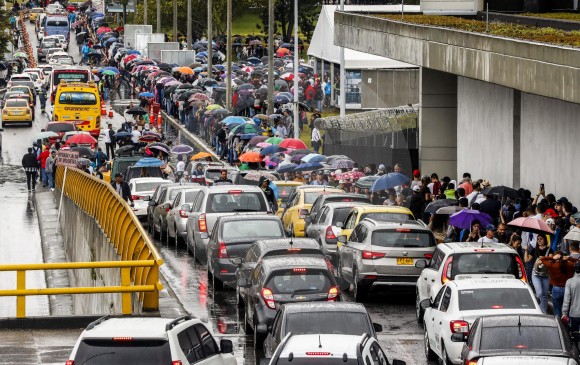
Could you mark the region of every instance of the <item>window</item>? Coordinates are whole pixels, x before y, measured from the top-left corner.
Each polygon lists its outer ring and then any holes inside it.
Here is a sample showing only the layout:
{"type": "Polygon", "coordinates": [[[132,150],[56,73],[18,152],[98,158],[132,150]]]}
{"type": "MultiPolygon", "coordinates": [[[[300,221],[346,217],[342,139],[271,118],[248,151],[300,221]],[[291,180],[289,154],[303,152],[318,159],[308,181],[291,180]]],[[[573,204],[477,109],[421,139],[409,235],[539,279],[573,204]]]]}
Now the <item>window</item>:
{"type": "Polygon", "coordinates": [[[192,343],[188,334],[186,331],[181,331],[177,336],[180,347],[182,351],[186,357],[189,363],[194,363],[199,360],[196,355],[195,349],[193,347],[192,343]]]}
{"type": "Polygon", "coordinates": [[[518,266],[514,254],[506,253],[464,253],[462,254],[455,254],[453,260],[452,270],[450,274],[451,279],[454,280],[455,275],[466,274],[511,274],[518,278],[520,277],[518,266]]]}
{"type": "Polygon", "coordinates": [[[194,206],[192,211],[197,212],[199,212],[201,208],[205,195],[203,195],[205,194],[200,192],[197,197],[195,201],[194,206]]]}
{"type": "Polygon", "coordinates": [[[519,326],[506,327],[483,327],[481,331],[480,351],[491,350],[499,350],[516,351],[524,355],[526,351],[532,351],[539,354],[543,351],[562,351],[562,346],[559,331],[557,327],[538,326],[519,326]]]}
{"type": "Polygon", "coordinates": [[[348,215],[351,209],[350,207],[345,207],[347,208],[340,208],[334,209],[331,225],[335,226],[340,222],[344,223],[344,222],[348,215]]]}
{"type": "Polygon", "coordinates": [[[96,93],[84,92],[62,92],[59,97],[59,103],[69,105],[97,105],[97,98],[96,93]]]}
{"type": "Polygon", "coordinates": [[[534,302],[535,298],[532,298],[528,288],[484,288],[482,289],[470,289],[458,291],[459,307],[460,311],[469,310],[511,309],[532,309],[536,308],[534,302]]]}
{"type": "Polygon", "coordinates": [[[433,308],[438,308],[445,289],[446,289],[446,287],[442,287],[435,298],[435,299],[433,302],[433,308]]]}
{"type": "Polygon", "coordinates": [[[221,238],[226,241],[239,240],[249,240],[251,241],[256,239],[271,238],[280,238],[284,237],[284,232],[278,220],[267,220],[263,219],[257,220],[250,220],[240,220],[224,222],[221,232],[221,238]]]}
{"type": "Polygon", "coordinates": [[[369,350],[371,357],[373,365],[387,365],[388,363],[387,358],[377,342],[373,342],[373,344],[371,345],[369,350]]]}
{"type": "Polygon", "coordinates": [[[22,108],[26,108],[30,105],[29,104],[26,100],[22,99],[21,100],[15,99],[8,99],[6,103],[6,107],[22,108]]]}
{"type": "Polygon", "coordinates": [[[429,231],[420,231],[400,230],[377,230],[373,232],[372,243],[374,246],[407,248],[417,248],[432,247],[436,245],[433,234],[429,231]]]}
{"type": "Polygon", "coordinates": [[[80,342],[74,361],[78,364],[104,364],[113,365],[136,364],[150,365],[165,364],[171,363],[171,352],[169,344],[167,340],[149,339],[133,339],[129,341],[116,341],[110,339],[85,339],[80,342]]]}
{"type": "Polygon", "coordinates": [[[323,293],[327,293],[332,284],[327,274],[322,271],[314,269],[307,269],[303,272],[297,272],[291,269],[289,270],[280,270],[275,272],[269,279],[267,285],[264,286],[271,289],[274,294],[298,294],[303,295],[323,293]]]}
{"type": "Polygon", "coordinates": [[[179,193],[175,198],[172,203],[172,207],[174,207],[178,206],[181,198],[181,193],[179,193]]]}
{"type": "Polygon", "coordinates": [[[349,241],[354,242],[360,242],[359,238],[361,226],[359,224],[353,231],[350,237],[349,241]]]}
{"type": "Polygon", "coordinates": [[[214,339],[211,334],[204,325],[200,324],[195,324],[194,327],[199,337],[204,355],[204,359],[215,355],[219,353],[218,347],[214,339]]]}
{"type": "Polygon", "coordinates": [[[408,220],[414,220],[414,218],[411,214],[403,213],[398,213],[376,212],[369,213],[365,213],[361,214],[360,220],[367,218],[372,219],[378,221],[389,221],[404,222],[408,220]]]}
{"type": "Polygon", "coordinates": [[[167,189],[165,189],[161,194],[158,200],[158,202],[164,202],[165,200],[166,192],[167,194],[167,189]]]}
{"type": "Polygon", "coordinates": [[[316,223],[324,223],[326,220],[328,215],[329,209],[327,206],[326,208],[323,208],[320,212],[319,210],[318,218],[316,221],[316,223]]]}
{"type": "Polygon", "coordinates": [[[346,220],[345,227],[345,229],[352,229],[355,227],[355,223],[357,214],[357,211],[352,211],[346,220]]]}
{"type": "Polygon", "coordinates": [[[371,334],[370,322],[366,313],[362,312],[350,312],[313,311],[309,312],[304,312],[287,314],[286,328],[285,333],[291,332],[293,335],[314,334],[338,334],[360,336],[365,333],[371,334]]]}
{"type": "Polygon", "coordinates": [[[439,310],[442,312],[446,312],[449,306],[451,298],[452,292],[450,288],[448,286],[443,296],[441,301],[441,305],[439,310]]]}
{"type": "Polygon", "coordinates": [[[369,230],[366,226],[362,225],[360,225],[360,232],[358,236],[358,242],[364,242],[368,235],[369,231],[369,230]]]}
{"type": "Polygon", "coordinates": [[[478,325],[479,325],[481,317],[474,322],[470,329],[467,339],[466,344],[468,348],[472,348],[473,346],[474,338],[474,334],[476,333],[478,325]]]}
{"type": "Polygon", "coordinates": [[[151,191],[155,190],[158,186],[166,182],[162,181],[155,181],[153,182],[140,182],[135,184],[135,191],[142,192],[151,191]]]}
{"type": "Polygon", "coordinates": [[[231,191],[233,192],[213,193],[209,195],[206,206],[206,213],[219,213],[242,212],[263,212],[267,211],[266,204],[263,194],[260,192],[247,192],[231,191]]]}
{"type": "Polygon", "coordinates": [[[324,191],[318,191],[314,192],[305,192],[304,195],[305,193],[304,203],[307,204],[313,204],[320,195],[324,194],[324,191]]]}
{"type": "MultiPolygon", "coordinates": [[[[188,328],[187,327],[186,331],[191,343],[191,358],[196,362],[201,360],[205,357],[199,337],[194,327],[193,326],[188,328]]],[[[188,361],[190,358],[190,356],[188,356],[188,361]]]]}
{"type": "Polygon", "coordinates": [[[430,263],[429,268],[436,271],[439,270],[441,264],[445,255],[441,250],[437,248],[434,253],[432,259],[430,263]]]}

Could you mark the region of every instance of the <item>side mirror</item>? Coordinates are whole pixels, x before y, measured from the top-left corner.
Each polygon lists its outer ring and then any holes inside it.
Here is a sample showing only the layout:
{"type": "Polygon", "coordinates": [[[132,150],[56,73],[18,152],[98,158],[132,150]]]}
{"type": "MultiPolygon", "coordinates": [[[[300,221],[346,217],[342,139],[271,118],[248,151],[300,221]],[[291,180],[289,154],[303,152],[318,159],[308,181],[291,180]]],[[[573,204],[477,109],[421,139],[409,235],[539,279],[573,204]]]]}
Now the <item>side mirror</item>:
{"type": "Polygon", "coordinates": [[[191,205],[189,204],[184,204],[181,206],[181,210],[188,212],[191,211],[191,205]]]}
{"type": "Polygon", "coordinates": [[[393,359],[392,365],[406,365],[406,362],[401,360],[395,359],[393,359]]]}
{"type": "Polygon", "coordinates": [[[452,333],[451,340],[453,342],[466,342],[467,338],[466,338],[467,336],[462,333],[454,333],[453,335],[452,333]]]}
{"type": "Polygon", "coordinates": [[[259,334],[266,334],[268,333],[268,329],[266,324],[258,324],[258,326],[256,328],[256,332],[259,334]]]}
{"type": "Polygon", "coordinates": [[[249,282],[246,278],[242,278],[238,279],[237,285],[241,288],[249,288],[251,286],[249,282]]]}
{"type": "Polygon", "coordinates": [[[305,222],[310,223],[312,222],[312,218],[309,216],[307,216],[304,218],[305,222]]]}
{"type": "Polygon", "coordinates": [[[204,232],[200,233],[200,238],[203,239],[208,239],[209,237],[208,233],[207,232],[204,232]]]}
{"type": "Polygon", "coordinates": [[[421,269],[423,269],[427,267],[427,263],[426,260],[420,259],[422,260],[417,260],[415,263],[415,267],[421,269]]]}
{"type": "Polygon", "coordinates": [[[233,353],[233,343],[231,340],[227,339],[221,339],[220,342],[220,352],[224,354],[233,353]]]}
{"type": "Polygon", "coordinates": [[[238,266],[240,266],[242,264],[243,260],[241,257],[232,257],[234,258],[230,258],[230,262],[235,265],[238,266]]]}
{"type": "Polygon", "coordinates": [[[382,332],[383,330],[383,329],[382,325],[377,323],[373,323],[373,327],[376,333],[377,332],[382,332]]]}
{"type": "Polygon", "coordinates": [[[340,242],[346,244],[347,244],[347,240],[345,235],[339,235],[337,239],[339,243],[340,242]]]}
{"type": "Polygon", "coordinates": [[[172,208],[171,203],[166,203],[161,206],[165,209],[170,209],[172,208]]]}
{"type": "Polygon", "coordinates": [[[337,222],[335,226],[339,228],[343,228],[344,227],[344,223],[342,222],[337,222]]]}
{"type": "Polygon", "coordinates": [[[420,304],[421,309],[424,309],[431,308],[431,300],[429,299],[425,299],[421,301],[420,304]]]}
{"type": "Polygon", "coordinates": [[[151,201],[151,197],[148,195],[146,195],[142,197],[142,200],[145,201],[151,201]]]}

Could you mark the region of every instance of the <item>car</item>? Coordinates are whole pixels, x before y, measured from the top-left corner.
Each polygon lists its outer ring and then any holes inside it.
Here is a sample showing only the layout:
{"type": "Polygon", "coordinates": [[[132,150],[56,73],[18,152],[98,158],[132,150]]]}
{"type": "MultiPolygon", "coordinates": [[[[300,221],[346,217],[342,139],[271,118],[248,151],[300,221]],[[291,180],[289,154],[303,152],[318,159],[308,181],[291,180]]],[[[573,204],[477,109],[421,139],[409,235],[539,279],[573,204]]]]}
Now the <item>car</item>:
{"type": "MultiPolygon", "coordinates": [[[[310,364],[333,365],[390,365],[389,361],[384,351],[377,340],[373,337],[367,334],[361,336],[332,334],[323,334],[294,335],[289,333],[283,340],[276,350],[273,357],[269,360],[269,365],[286,365],[290,364],[301,365],[310,364]]],[[[407,365],[404,361],[393,359],[392,365],[407,365]]]]}
{"type": "Polygon", "coordinates": [[[45,64],[43,65],[38,65],[38,69],[39,67],[42,71],[45,77],[51,76],[50,75],[53,69],[53,66],[51,65],[45,64]]]}
{"type": "Polygon", "coordinates": [[[25,99],[8,99],[5,103],[2,109],[2,125],[24,123],[28,124],[29,127],[32,127],[33,116],[32,115],[32,111],[28,103],[25,99]]]}
{"type": "MultiPolygon", "coordinates": [[[[35,91],[34,93],[35,88],[34,83],[32,87],[28,85],[21,85],[13,84],[8,90],[8,91],[13,92],[18,92],[26,94],[29,96],[32,103],[31,107],[33,108],[35,103],[35,91]]],[[[18,83],[23,81],[14,81],[14,83],[18,83]]]]}
{"type": "Polygon", "coordinates": [[[345,235],[348,240],[352,231],[359,222],[366,218],[369,218],[378,221],[394,221],[392,220],[403,221],[414,220],[415,218],[412,213],[408,208],[402,207],[367,205],[353,207],[351,211],[348,215],[343,225],[338,226],[342,228],[341,235],[345,235]]]}
{"type": "Polygon", "coordinates": [[[166,239],[168,240],[173,239],[185,242],[186,236],[186,225],[187,219],[190,213],[192,204],[194,203],[200,189],[201,185],[193,183],[187,184],[189,188],[180,192],[175,198],[171,205],[172,206],[171,210],[167,213],[166,219],[167,223],[167,232],[166,239]]]}
{"type": "MultiPolygon", "coordinates": [[[[146,178],[135,178],[130,181],[129,185],[131,192],[132,198],[134,202],[133,211],[138,218],[142,218],[147,216],[147,201],[143,200],[143,197],[147,196],[151,196],[157,187],[163,184],[171,183],[171,181],[156,177],[148,177],[146,178]]],[[[81,132],[87,134],[89,132],[81,132]]]]}
{"type": "MultiPolygon", "coordinates": [[[[40,42],[42,42],[44,38],[44,35],[45,31],[44,27],[40,27],[36,33],[37,39],[40,42]]],[[[39,53],[38,51],[37,55],[37,59],[40,60],[38,57],[39,53]]]]}
{"type": "Polygon", "coordinates": [[[300,182],[290,181],[271,181],[276,187],[278,191],[278,199],[277,203],[278,209],[276,213],[280,218],[286,206],[288,197],[289,197],[290,193],[294,187],[304,185],[304,184],[300,182]]]}
{"type": "Polygon", "coordinates": [[[38,16],[40,14],[44,13],[44,9],[40,7],[35,7],[29,10],[29,19],[30,23],[35,23],[38,16]]]}
{"type": "Polygon", "coordinates": [[[214,185],[214,182],[220,178],[221,172],[224,168],[227,172],[228,177],[232,182],[234,184],[238,182],[239,178],[240,171],[236,169],[233,169],[221,166],[216,166],[212,164],[205,166],[204,173],[204,177],[206,185],[210,186],[214,185]]]}
{"type": "Polygon", "coordinates": [[[522,362],[526,360],[525,364],[535,363],[534,360],[543,360],[542,364],[546,364],[546,359],[550,363],[573,364],[577,365],[579,360],[578,349],[571,340],[567,326],[559,318],[549,315],[516,315],[501,315],[481,317],[474,322],[467,337],[459,335],[455,337],[465,342],[461,352],[462,363],[469,365],[481,363],[485,363],[485,360],[499,357],[504,359],[505,363],[511,358],[516,357],[520,358],[522,362]]]}
{"type": "Polygon", "coordinates": [[[306,302],[308,303],[291,303],[282,305],[275,316],[272,327],[266,329],[264,325],[258,326],[258,331],[267,332],[263,348],[265,358],[271,358],[279,344],[288,333],[295,335],[319,334],[323,335],[330,334],[352,335],[357,336],[365,334],[376,338],[376,332],[382,332],[381,324],[373,323],[364,305],[357,303],[337,302],[320,304],[320,303],[306,302]]]}
{"type": "Polygon", "coordinates": [[[38,93],[41,91],[44,85],[44,80],[40,78],[38,74],[34,73],[29,73],[30,77],[31,76],[34,86],[34,90],[38,93]]]}
{"type": "Polygon", "coordinates": [[[340,203],[328,203],[321,208],[316,215],[310,215],[305,217],[305,221],[308,225],[306,229],[306,236],[313,239],[317,240],[322,248],[325,254],[332,257],[334,262],[336,261],[338,237],[342,229],[338,227],[337,223],[343,223],[350,212],[353,206],[361,206],[360,202],[342,202],[340,203]]]}
{"type": "Polygon", "coordinates": [[[59,44],[55,46],[46,50],[45,59],[48,60],[56,53],[64,53],[64,50],[61,46],[60,48],[60,43],[56,43],[59,44]]]}
{"type": "Polygon", "coordinates": [[[69,65],[71,66],[77,64],[73,61],[75,60],[71,57],[52,57],[49,61],[50,64],[53,65],[69,65]]]}
{"type": "Polygon", "coordinates": [[[23,74],[16,74],[12,75],[7,85],[8,90],[12,86],[15,81],[31,81],[32,83],[32,79],[30,75],[25,73],[21,73],[23,74]]]}
{"type": "Polygon", "coordinates": [[[217,218],[228,215],[242,214],[268,214],[269,208],[266,199],[261,189],[257,186],[241,185],[217,185],[219,186],[206,187],[200,191],[203,193],[197,197],[187,221],[186,228],[187,235],[186,240],[188,249],[200,263],[205,264],[207,256],[206,249],[209,240],[208,233],[212,231],[217,218]]]}
{"type": "Polygon", "coordinates": [[[524,264],[514,249],[502,243],[493,243],[477,244],[466,242],[451,242],[438,244],[431,260],[418,260],[415,264],[418,268],[423,269],[417,281],[416,292],[416,315],[418,322],[422,323],[423,313],[418,303],[433,296],[437,293],[444,284],[452,280],[458,275],[469,275],[473,276],[487,274],[511,274],[525,282],[527,281],[524,264]]]}
{"type": "Polygon", "coordinates": [[[76,125],[74,123],[66,122],[48,122],[45,128],[45,131],[50,132],[55,132],[58,136],[53,137],[49,137],[49,142],[51,145],[57,142],[61,142],[62,138],[63,138],[65,133],[72,131],[77,131],[76,125]]]}
{"type": "Polygon", "coordinates": [[[103,180],[106,182],[111,182],[111,177],[113,177],[118,173],[122,173],[126,171],[128,167],[132,166],[138,161],[144,157],[143,155],[137,155],[121,156],[117,153],[115,157],[111,162],[110,167],[107,172],[103,172],[103,180]]]}
{"type": "Polygon", "coordinates": [[[285,236],[280,219],[273,215],[235,215],[233,216],[226,216],[218,218],[210,235],[207,248],[207,265],[208,277],[213,279],[214,288],[218,289],[222,289],[224,284],[232,285],[236,288],[236,266],[230,259],[244,257],[255,240],[283,238],[285,236]]]}
{"type": "MultiPolygon", "coordinates": [[[[90,135],[90,133],[88,132],[81,131],[75,130],[77,131],[71,131],[65,132],[61,140],[62,145],[67,144],[67,142],[72,136],[80,134],[86,135],[90,135]]],[[[96,145],[96,143],[91,143],[89,144],[77,144],[77,146],[82,147],[87,147],[93,149],[95,149],[96,145]]]]}
{"type": "Polygon", "coordinates": [[[171,209],[176,196],[182,191],[187,189],[191,186],[187,184],[174,184],[170,185],[165,185],[157,200],[157,204],[154,209],[152,215],[152,220],[153,236],[163,240],[165,234],[167,234],[167,222],[166,218],[168,213],[171,209]]]}
{"type": "MultiPolygon", "coordinates": [[[[371,200],[365,195],[350,193],[343,193],[339,194],[324,194],[319,196],[314,202],[307,216],[314,218],[324,205],[331,202],[359,202],[365,204],[365,203],[372,204],[371,200]]],[[[310,223],[305,221],[305,230],[307,229],[310,223]]]]}
{"type": "Polygon", "coordinates": [[[287,204],[281,218],[287,235],[292,235],[296,237],[305,237],[304,224],[304,218],[308,215],[312,205],[318,196],[325,194],[342,193],[343,190],[331,187],[307,185],[295,187],[289,195],[287,204]]]}
{"type": "Polygon", "coordinates": [[[148,166],[144,167],[134,166],[128,166],[124,172],[123,171],[124,180],[128,182],[135,178],[150,177],[154,177],[163,178],[163,172],[159,166],[148,166]]]}
{"type": "Polygon", "coordinates": [[[245,316],[244,329],[247,334],[254,333],[254,345],[256,349],[261,349],[264,338],[263,334],[257,331],[257,326],[263,323],[267,327],[272,325],[278,306],[285,303],[314,301],[319,302],[330,302],[341,301],[340,290],[333,274],[330,270],[325,259],[320,257],[302,256],[279,256],[266,258],[257,263],[250,280],[244,279],[238,280],[237,286],[247,288],[243,293],[244,312],[245,316]]]}
{"type": "Polygon", "coordinates": [[[542,314],[534,294],[529,285],[511,275],[505,275],[486,275],[476,278],[459,275],[452,281],[447,282],[433,298],[423,300],[420,304],[425,311],[423,320],[424,328],[424,344],[425,354],[428,360],[441,359],[442,364],[461,364],[461,354],[463,343],[458,338],[467,335],[476,318],[492,315],[510,314],[515,315],[542,314]]]}
{"type": "Polygon", "coordinates": [[[151,196],[146,195],[141,199],[148,202],[147,207],[147,218],[148,228],[151,233],[154,233],[153,226],[153,214],[157,206],[157,205],[161,204],[160,198],[161,194],[171,186],[179,186],[183,184],[170,182],[168,183],[159,185],[151,196]]]}
{"type": "Polygon", "coordinates": [[[36,68],[25,68],[23,71],[23,73],[30,74],[36,74],[41,82],[41,86],[42,84],[44,86],[46,82],[46,79],[42,69],[38,67],[34,67],[36,68]]]}
{"type": "Polygon", "coordinates": [[[62,46],[67,53],[68,51],[69,45],[66,38],[63,34],[57,34],[52,36],[53,37],[57,37],[59,40],[59,44],[60,42],[61,48],[62,46]]]}
{"type": "Polygon", "coordinates": [[[225,168],[225,164],[221,162],[205,161],[191,161],[187,163],[185,170],[188,172],[192,182],[198,183],[202,185],[207,185],[205,179],[205,168],[210,166],[221,169],[225,168]],[[197,170],[198,166],[201,166],[202,171],[202,175],[196,175],[194,172],[197,170]]]}
{"type": "Polygon", "coordinates": [[[46,14],[56,14],[63,10],[63,8],[61,4],[57,2],[56,3],[52,3],[47,5],[45,11],[46,9],[46,14]]]}
{"type": "Polygon", "coordinates": [[[42,39],[42,40],[38,46],[37,51],[37,59],[39,64],[42,60],[47,60],[47,54],[50,49],[62,50],[62,48],[59,48],[59,44],[60,44],[57,39],[42,39]]]}
{"type": "Polygon", "coordinates": [[[338,258],[337,270],[340,276],[353,286],[353,292],[356,302],[365,300],[369,292],[378,287],[382,286],[415,287],[417,280],[421,273],[422,269],[415,267],[415,262],[422,259],[431,258],[436,246],[435,238],[430,229],[416,221],[398,222],[383,222],[365,218],[357,225],[348,239],[343,235],[338,237],[339,242],[337,246],[338,258]]]}
{"type": "Polygon", "coordinates": [[[211,333],[201,321],[188,316],[180,317],[176,319],[156,317],[116,317],[106,316],[89,324],[79,337],[69,357],[67,364],[84,364],[95,363],[92,359],[99,357],[96,363],[117,364],[137,363],[142,364],[188,364],[196,362],[211,365],[237,365],[236,360],[233,355],[233,345],[230,339],[221,339],[219,347],[211,333]]]}
{"type": "Polygon", "coordinates": [[[1,107],[3,107],[7,99],[25,99],[31,108],[33,108],[33,106],[32,99],[28,93],[24,93],[20,91],[7,91],[5,93],[1,103],[1,107]]]}

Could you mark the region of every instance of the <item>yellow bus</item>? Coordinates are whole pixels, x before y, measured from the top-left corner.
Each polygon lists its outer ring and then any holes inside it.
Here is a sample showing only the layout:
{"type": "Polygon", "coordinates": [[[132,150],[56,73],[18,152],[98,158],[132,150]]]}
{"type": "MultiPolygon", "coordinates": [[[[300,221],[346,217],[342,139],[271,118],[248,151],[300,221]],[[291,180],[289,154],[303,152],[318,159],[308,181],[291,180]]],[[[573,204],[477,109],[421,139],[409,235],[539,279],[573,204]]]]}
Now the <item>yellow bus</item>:
{"type": "Polygon", "coordinates": [[[53,121],[67,121],[74,122],[79,130],[89,132],[94,138],[98,139],[101,127],[101,101],[97,86],[94,82],[82,83],[84,82],[67,82],[61,81],[56,90],[53,108],[53,121]]]}

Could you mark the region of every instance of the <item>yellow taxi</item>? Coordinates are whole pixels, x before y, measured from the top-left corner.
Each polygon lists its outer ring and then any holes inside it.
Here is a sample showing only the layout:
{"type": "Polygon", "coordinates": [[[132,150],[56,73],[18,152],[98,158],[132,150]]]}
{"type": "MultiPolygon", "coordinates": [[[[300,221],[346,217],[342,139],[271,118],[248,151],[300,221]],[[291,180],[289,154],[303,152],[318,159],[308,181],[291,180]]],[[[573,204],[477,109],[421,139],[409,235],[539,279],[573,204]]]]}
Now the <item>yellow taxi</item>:
{"type": "Polygon", "coordinates": [[[32,115],[32,111],[26,99],[22,98],[22,99],[7,99],[2,110],[2,125],[4,126],[9,123],[27,123],[29,127],[31,127],[33,118],[32,115]]]}
{"type": "Polygon", "coordinates": [[[35,101],[35,97],[30,87],[25,85],[15,85],[17,86],[12,86],[8,91],[18,92],[23,93],[29,95],[30,99],[30,100],[34,105],[35,101]]]}
{"type": "Polygon", "coordinates": [[[416,220],[411,212],[407,207],[376,205],[362,205],[352,207],[350,212],[347,216],[341,231],[341,235],[345,235],[348,240],[354,228],[362,219],[368,218],[380,221],[399,221],[404,222],[408,220],[416,220]]]}
{"type": "Polygon", "coordinates": [[[310,209],[317,197],[323,194],[341,193],[345,192],[341,189],[326,186],[312,185],[301,185],[293,188],[288,197],[286,205],[281,217],[282,222],[286,233],[298,237],[305,237],[305,223],[304,219],[309,213],[310,209]]]}
{"type": "Polygon", "coordinates": [[[30,23],[35,23],[36,19],[37,19],[38,15],[44,13],[44,9],[42,8],[32,8],[29,13],[29,19],[30,23]]]}
{"type": "Polygon", "coordinates": [[[289,195],[294,187],[303,185],[303,183],[294,181],[272,181],[272,183],[276,185],[278,192],[278,197],[277,201],[278,209],[276,213],[277,217],[281,217],[288,200],[289,195]]]}

